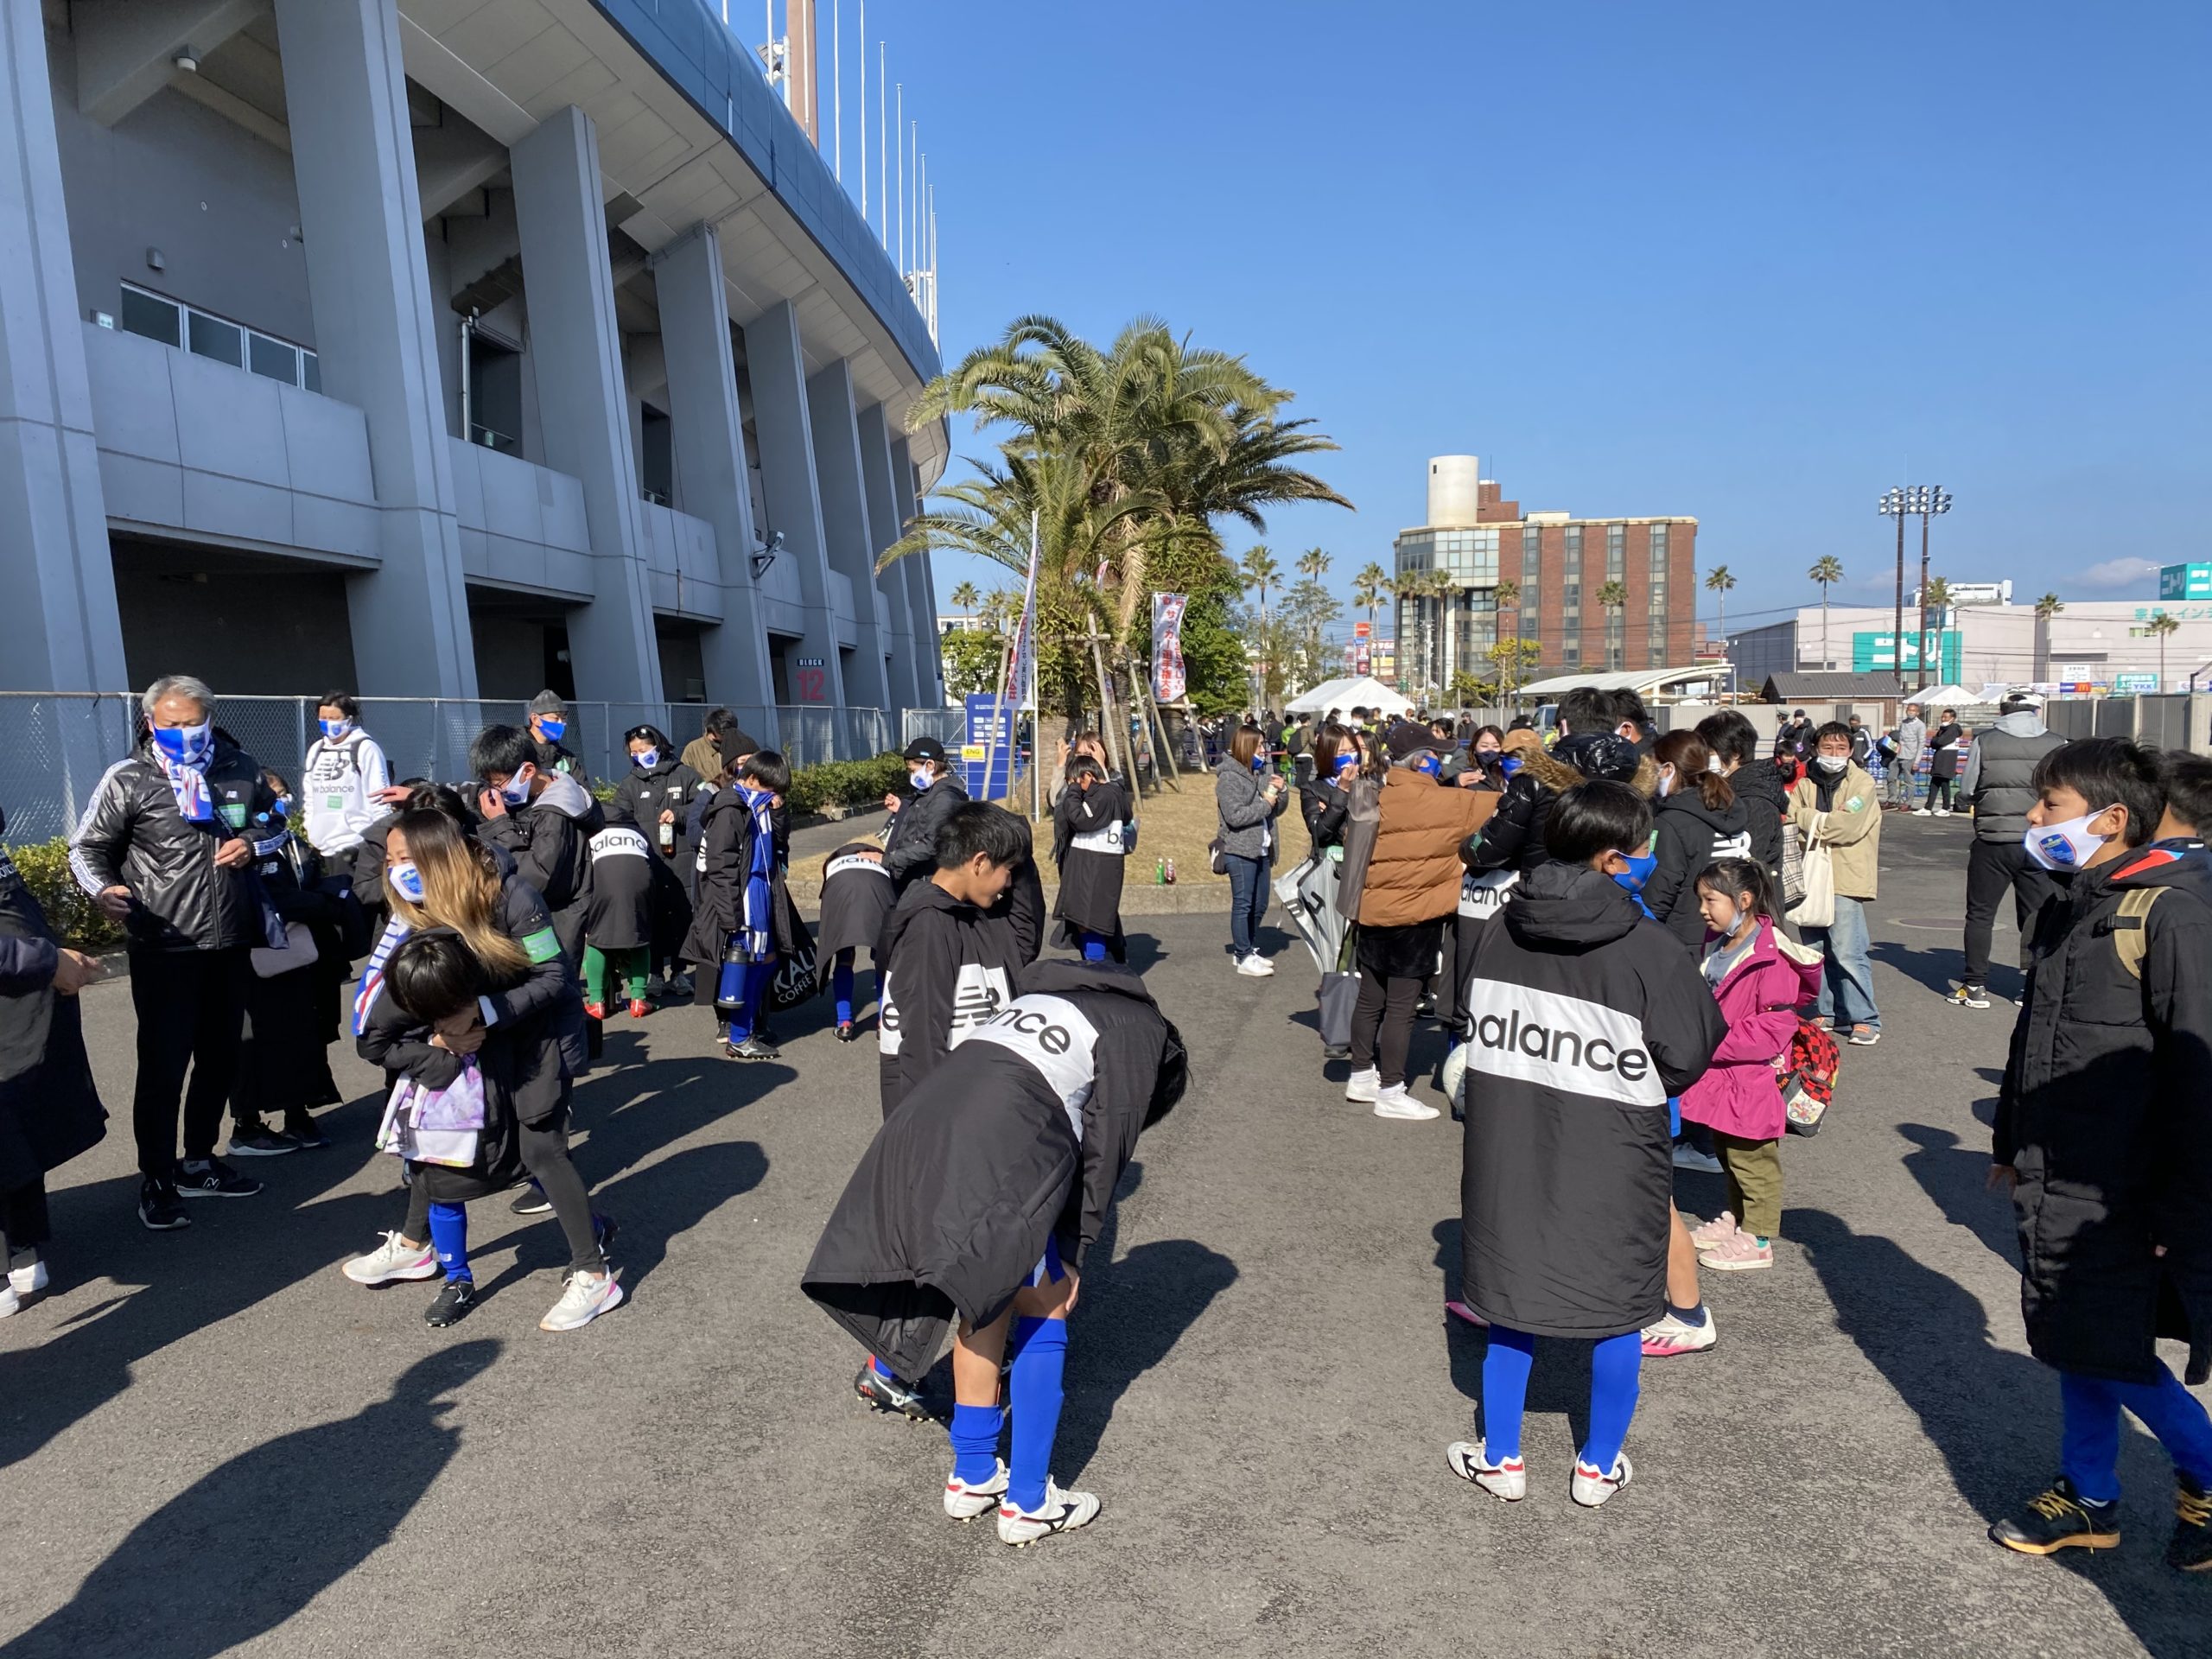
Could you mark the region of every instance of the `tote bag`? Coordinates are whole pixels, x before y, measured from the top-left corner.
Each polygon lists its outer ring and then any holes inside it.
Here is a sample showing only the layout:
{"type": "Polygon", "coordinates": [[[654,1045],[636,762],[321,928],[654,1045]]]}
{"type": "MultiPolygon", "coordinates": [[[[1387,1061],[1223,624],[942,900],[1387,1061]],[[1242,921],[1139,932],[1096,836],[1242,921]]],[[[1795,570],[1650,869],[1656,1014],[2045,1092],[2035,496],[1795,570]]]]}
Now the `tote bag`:
{"type": "Polygon", "coordinates": [[[1788,910],[1790,919],[1800,926],[1828,927],[1835,920],[1835,895],[1832,853],[1820,840],[1817,828],[1803,855],[1803,897],[1788,910]]]}

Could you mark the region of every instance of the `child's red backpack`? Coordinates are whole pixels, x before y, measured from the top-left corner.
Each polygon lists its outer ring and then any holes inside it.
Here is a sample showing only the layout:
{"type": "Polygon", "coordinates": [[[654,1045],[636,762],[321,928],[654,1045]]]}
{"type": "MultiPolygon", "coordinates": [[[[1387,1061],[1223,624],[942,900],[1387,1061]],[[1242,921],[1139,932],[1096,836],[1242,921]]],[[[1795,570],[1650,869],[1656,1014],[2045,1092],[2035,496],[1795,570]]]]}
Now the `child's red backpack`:
{"type": "Polygon", "coordinates": [[[1832,1033],[1811,1020],[1801,1018],[1785,1055],[1777,1062],[1778,1082],[1785,1106],[1787,1131],[1806,1136],[1815,1135],[1831,1103],[1840,1071],[1840,1051],[1832,1033]]]}

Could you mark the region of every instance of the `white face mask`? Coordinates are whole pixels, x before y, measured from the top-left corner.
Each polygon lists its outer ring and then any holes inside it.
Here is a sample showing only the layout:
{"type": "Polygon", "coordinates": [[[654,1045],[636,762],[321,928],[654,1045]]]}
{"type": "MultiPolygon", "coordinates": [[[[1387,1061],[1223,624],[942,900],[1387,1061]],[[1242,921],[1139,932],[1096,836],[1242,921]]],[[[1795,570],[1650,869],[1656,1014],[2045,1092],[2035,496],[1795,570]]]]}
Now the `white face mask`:
{"type": "Polygon", "coordinates": [[[1816,757],[1816,765],[1825,772],[1831,774],[1838,774],[1844,771],[1848,763],[1848,757],[1821,755],[1816,757]]]}
{"type": "Polygon", "coordinates": [[[1656,792],[1658,798],[1664,798],[1669,796],[1675,783],[1675,772],[1671,765],[1662,768],[1659,778],[1656,792]]]}
{"type": "Polygon", "coordinates": [[[2056,823],[2038,827],[2031,825],[2024,836],[2023,844],[2029,856],[2043,868],[2057,872],[2072,872],[2083,867],[2111,837],[2092,833],[2088,825],[2111,809],[2106,808],[2056,823]]]}

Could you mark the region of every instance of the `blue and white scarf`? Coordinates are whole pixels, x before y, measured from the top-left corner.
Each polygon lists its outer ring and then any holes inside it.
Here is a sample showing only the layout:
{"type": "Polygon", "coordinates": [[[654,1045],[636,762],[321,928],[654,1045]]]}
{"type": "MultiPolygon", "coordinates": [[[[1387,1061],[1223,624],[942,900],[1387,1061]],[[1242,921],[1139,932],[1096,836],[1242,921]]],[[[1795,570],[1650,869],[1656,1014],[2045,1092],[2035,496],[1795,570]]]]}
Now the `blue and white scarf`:
{"type": "Polygon", "coordinates": [[[391,955],[411,930],[404,919],[395,915],[389,920],[366,964],[353,1004],[353,1031],[356,1038],[363,1034],[371,1013],[384,988],[386,965],[391,955]]]}
{"type": "Polygon", "coordinates": [[[208,823],[213,821],[214,810],[205,773],[213,756],[213,747],[211,741],[199,756],[189,760],[174,760],[156,743],[153,756],[163,769],[176,805],[182,817],[189,823],[208,823]]]}
{"type": "Polygon", "coordinates": [[[766,962],[774,954],[772,874],[775,858],[772,793],[740,785],[740,791],[753,822],[753,840],[741,915],[741,945],[749,961],[766,962]]]}

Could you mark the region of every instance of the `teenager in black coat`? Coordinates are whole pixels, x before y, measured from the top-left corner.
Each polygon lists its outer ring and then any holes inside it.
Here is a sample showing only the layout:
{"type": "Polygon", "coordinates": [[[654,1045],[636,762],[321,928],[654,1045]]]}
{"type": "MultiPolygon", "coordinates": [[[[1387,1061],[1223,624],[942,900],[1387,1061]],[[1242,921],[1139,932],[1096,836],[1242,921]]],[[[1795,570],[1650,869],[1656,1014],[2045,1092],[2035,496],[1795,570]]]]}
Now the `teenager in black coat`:
{"type": "Polygon", "coordinates": [[[1130,814],[1128,791],[1089,755],[1077,754],[1067,761],[1065,783],[1053,807],[1053,858],[1061,877],[1052,916],[1063,925],[1060,944],[1078,950],[1087,962],[1127,959],[1119,909],[1127,862],[1126,825],[1130,814]]]}

